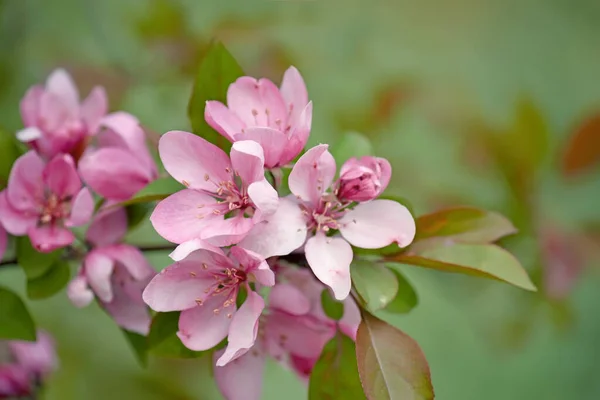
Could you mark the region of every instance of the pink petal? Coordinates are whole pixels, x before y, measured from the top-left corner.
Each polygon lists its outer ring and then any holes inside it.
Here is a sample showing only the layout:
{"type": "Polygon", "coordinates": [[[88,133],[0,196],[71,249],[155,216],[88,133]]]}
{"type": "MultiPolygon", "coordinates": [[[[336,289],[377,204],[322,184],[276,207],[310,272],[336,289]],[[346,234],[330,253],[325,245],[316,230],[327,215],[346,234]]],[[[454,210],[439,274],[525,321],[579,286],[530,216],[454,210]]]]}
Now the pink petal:
{"type": "Polygon", "coordinates": [[[26,368],[16,364],[0,364],[0,398],[19,398],[31,394],[32,388],[30,373],[26,368]]]}
{"type": "Polygon", "coordinates": [[[298,70],[292,66],[285,71],[281,85],[280,91],[283,98],[290,113],[288,124],[292,126],[296,125],[297,121],[308,102],[308,95],[306,86],[302,77],[298,70]]]}
{"type": "Polygon", "coordinates": [[[90,304],[94,298],[94,293],[90,289],[88,285],[87,280],[84,276],[81,275],[74,278],[69,284],[67,288],[67,295],[70,300],[75,306],[80,308],[86,306],[90,304]]]}
{"type": "Polygon", "coordinates": [[[351,246],[343,239],[338,237],[328,237],[321,233],[317,233],[314,237],[308,239],[305,246],[306,258],[313,272],[318,279],[333,290],[336,299],[341,300],[345,299],[348,295],[351,287],[350,270],[350,264],[353,258],[353,254],[351,246]]]}
{"type": "Polygon", "coordinates": [[[284,165],[290,162],[302,152],[308,140],[310,134],[312,121],[312,108],[313,110],[312,102],[309,102],[301,113],[296,122],[291,128],[291,133],[287,144],[281,156],[280,165],[284,165]]]}
{"type": "Polygon", "coordinates": [[[116,148],[102,148],[98,150],[86,152],[79,162],[79,171],[84,181],[96,192],[106,198],[122,201],[128,199],[148,184],[154,178],[149,173],[145,166],[138,160],[134,156],[130,151],[116,148]]]}
{"type": "Polygon", "coordinates": [[[136,247],[126,244],[116,244],[104,247],[97,250],[106,256],[121,264],[135,280],[145,280],[155,275],[156,273],[141,251],[136,247]]]}
{"type": "Polygon", "coordinates": [[[155,230],[163,237],[168,240],[175,243],[182,243],[200,237],[203,231],[212,227],[215,222],[223,219],[223,216],[214,214],[213,211],[219,208],[212,197],[199,191],[190,189],[185,189],[175,193],[158,203],[150,218],[155,230]]]}
{"type": "Polygon", "coordinates": [[[333,157],[327,149],[329,145],[321,144],[310,149],[301,157],[294,166],[289,176],[288,184],[291,192],[303,201],[307,202],[314,206],[318,203],[323,193],[328,189],[332,182],[336,171],[336,165],[333,157]]]}
{"type": "Polygon", "coordinates": [[[215,193],[219,182],[232,180],[232,168],[228,156],[218,147],[191,133],[180,131],[171,131],[163,134],[159,142],[159,154],[168,173],[181,183],[193,189],[202,189],[215,193]]]}
{"type": "Polygon", "coordinates": [[[205,108],[205,119],[208,124],[231,142],[235,141],[234,136],[238,133],[242,132],[245,126],[243,122],[231,111],[223,104],[218,101],[207,101],[205,108]]]}
{"type": "Polygon", "coordinates": [[[268,316],[266,323],[265,331],[266,335],[269,340],[278,342],[286,351],[299,356],[307,358],[312,358],[319,357],[324,346],[334,335],[336,330],[335,324],[316,320],[308,316],[297,316],[281,312],[275,311],[268,316]]]}
{"type": "Polygon", "coordinates": [[[91,133],[95,133],[97,131],[100,121],[106,114],[108,110],[108,101],[106,93],[103,87],[99,86],[95,86],[86,99],[82,102],[80,110],[81,116],[86,125],[87,130],[91,133]]]}
{"type": "Polygon", "coordinates": [[[151,319],[148,309],[145,304],[137,300],[141,295],[142,287],[138,285],[137,293],[132,293],[132,290],[128,290],[132,283],[134,284],[137,282],[123,281],[125,277],[117,278],[118,268],[112,278],[112,285],[114,289],[114,295],[112,301],[102,304],[105,309],[113,318],[118,325],[130,331],[143,335],[147,335],[150,327],[151,319]],[[119,284],[119,279],[123,285],[119,284]]]}
{"type": "Polygon", "coordinates": [[[54,194],[62,198],[73,196],[81,190],[81,182],[77,173],[73,159],[70,155],[61,154],[54,157],[46,166],[43,171],[43,179],[45,184],[50,190],[54,194]]]}
{"type": "Polygon", "coordinates": [[[115,266],[114,262],[112,259],[98,251],[91,251],[86,257],[84,261],[84,269],[88,284],[99,299],[106,303],[112,301],[113,297],[113,290],[111,282],[111,276],[113,273],[115,266]]]}
{"type": "Polygon", "coordinates": [[[237,141],[233,144],[230,155],[231,159],[231,163],[235,172],[238,174],[242,181],[242,187],[246,187],[254,182],[259,181],[264,179],[264,159],[262,147],[256,142],[249,140],[244,140],[240,141],[237,141]]]}
{"type": "Polygon", "coordinates": [[[217,367],[221,367],[238,358],[245,354],[255,343],[258,331],[259,318],[265,306],[264,301],[256,292],[250,291],[247,298],[236,313],[234,315],[229,328],[228,343],[224,353],[216,362],[217,367]]]}
{"type": "Polygon", "coordinates": [[[409,245],[414,238],[416,230],[415,222],[408,209],[399,203],[391,200],[375,200],[370,202],[357,205],[354,209],[350,211],[339,220],[341,235],[353,245],[361,248],[372,249],[384,247],[394,242],[398,243],[399,247],[405,247],[409,245]]]}
{"type": "Polygon", "coordinates": [[[227,104],[230,110],[234,112],[248,127],[253,126],[257,126],[270,127],[283,130],[287,121],[287,110],[283,99],[277,87],[269,79],[263,79],[257,80],[250,77],[242,77],[237,79],[234,83],[230,85],[227,94],[227,104]]]}
{"type": "Polygon", "coordinates": [[[8,343],[11,352],[15,359],[16,363],[25,368],[31,374],[35,374],[44,377],[56,368],[58,362],[54,348],[54,341],[50,335],[44,331],[37,331],[37,339],[35,342],[17,341],[12,341],[8,343]]]}
{"type": "Polygon", "coordinates": [[[361,316],[360,311],[356,303],[352,297],[348,297],[344,302],[344,312],[343,316],[339,322],[339,327],[342,332],[349,337],[354,340],[356,340],[356,336],[359,325],[361,321],[361,316]]]}
{"type": "MultiPolygon", "coordinates": [[[[262,352],[252,350],[241,357],[222,367],[215,367],[214,374],[217,385],[223,396],[227,400],[261,400],[263,377],[265,363],[265,359],[262,352]]],[[[222,356],[224,350],[220,350],[214,353],[213,358],[215,361],[222,356]]]]}
{"type": "Polygon", "coordinates": [[[198,306],[182,311],[179,320],[179,330],[177,334],[185,346],[192,350],[199,351],[207,350],[215,346],[223,340],[227,335],[232,319],[227,316],[230,313],[235,313],[235,304],[226,309],[222,309],[225,298],[222,296],[210,296],[203,305],[198,306]],[[221,309],[217,312],[214,312],[215,309],[221,309]]]}
{"type": "Polygon", "coordinates": [[[311,373],[314,366],[318,360],[318,358],[308,358],[302,357],[292,354],[291,353],[289,361],[292,368],[298,375],[301,379],[308,379],[311,373]]]}
{"type": "Polygon", "coordinates": [[[6,250],[8,239],[8,234],[0,222],[0,259],[1,261],[3,257],[6,250]]]}
{"type": "Polygon", "coordinates": [[[69,108],[74,115],[79,107],[79,93],[70,75],[63,69],[55,69],[47,79],[46,84],[46,90],[58,96],[63,103],[69,108]]]}
{"type": "Polygon", "coordinates": [[[279,205],[276,212],[267,217],[264,221],[258,222],[249,233],[239,244],[243,248],[250,250],[266,258],[278,255],[286,255],[300,247],[304,243],[307,234],[305,217],[297,202],[288,197],[279,199],[279,205]]]}
{"type": "Polygon", "coordinates": [[[70,107],[61,97],[54,93],[46,91],[41,96],[39,106],[40,112],[39,121],[43,124],[41,127],[44,132],[48,135],[47,139],[50,141],[49,146],[50,148],[57,144],[52,142],[58,139],[63,141],[65,140],[68,132],[63,129],[70,121],[76,121],[77,116],[77,110],[70,107]]]}
{"type": "Polygon", "coordinates": [[[120,208],[103,209],[98,213],[96,215],[86,233],[86,240],[96,247],[103,246],[119,242],[126,234],[128,229],[128,224],[127,215],[125,208],[119,207],[120,208]]]}
{"type": "Polygon", "coordinates": [[[68,245],[72,243],[75,239],[74,235],[70,230],[60,227],[52,225],[45,225],[38,227],[32,227],[28,230],[28,234],[34,248],[35,248],[40,252],[49,252],[68,245]]]}
{"type": "Polygon", "coordinates": [[[284,164],[280,162],[282,154],[288,145],[288,136],[279,130],[266,127],[251,127],[246,129],[241,133],[238,134],[234,137],[238,140],[245,139],[254,141],[260,144],[264,152],[264,164],[266,168],[271,168],[284,164]]]}
{"type": "Polygon", "coordinates": [[[255,220],[259,221],[272,214],[276,211],[279,203],[279,199],[277,191],[273,188],[267,180],[263,178],[261,181],[257,181],[251,184],[247,189],[248,195],[250,199],[258,211],[255,215],[255,220]]]}
{"type": "Polygon", "coordinates": [[[40,139],[43,135],[42,131],[39,128],[32,126],[21,130],[16,133],[16,136],[18,140],[25,143],[40,139]]]}
{"type": "Polygon", "coordinates": [[[30,151],[17,159],[13,165],[10,174],[7,189],[7,199],[13,207],[18,210],[33,210],[37,209],[43,200],[44,192],[44,184],[42,178],[44,167],[44,162],[34,151],[30,151]]]}
{"type": "Polygon", "coordinates": [[[220,255],[225,258],[226,258],[224,254],[221,249],[210,244],[200,239],[195,239],[182,243],[175,248],[168,256],[175,261],[180,261],[184,259],[197,250],[202,249],[208,250],[212,252],[220,255]]]}
{"type": "Polygon", "coordinates": [[[29,127],[38,125],[39,121],[38,120],[40,112],[40,100],[44,92],[44,88],[38,85],[34,85],[28,90],[23,98],[20,103],[20,111],[24,126],[29,127]]]}
{"type": "Polygon", "coordinates": [[[203,240],[214,246],[223,247],[239,243],[248,233],[253,228],[255,224],[252,218],[247,218],[241,213],[234,217],[214,221],[203,231],[200,237],[203,240]]]}
{"type": "Polygon", "coordinates": [[[86,224],[91,218],[93,214],[95,206],[93,198],[90,192],[87,188],[82,188],[73,200],[72,205],[71,212],[69,218],[65,222],[65,226],[69,227],[80,226],[86,224]]]}
{"type": "Polygon", "coordinates": [[[269,294],[269,307],[294,315],[303,315],[309,313],[311,306],[310,301],[304,293],[293,285],[285,283],[278,283],[273,288],[269,294]]]}
{"type": "Polygon", "coordinates": [[[7,191],[5,190],[0,193],[0,225],[3,225],[5,230],[14,235],[21,236],[26,234],[28,230],[36,225],[38,218],[37,214],[25,211],[15,210],[8,201],[7,191]]]}
{"type": "Polygon", "coordinates": [[[231,247],[231,253],[239,263],[246,273],[252,274],[261,285],[268,286],[273,286],[275,283],[275,277],[268,264],[261,256],[251,251],[245,249],[238,246],[231,247]]]}

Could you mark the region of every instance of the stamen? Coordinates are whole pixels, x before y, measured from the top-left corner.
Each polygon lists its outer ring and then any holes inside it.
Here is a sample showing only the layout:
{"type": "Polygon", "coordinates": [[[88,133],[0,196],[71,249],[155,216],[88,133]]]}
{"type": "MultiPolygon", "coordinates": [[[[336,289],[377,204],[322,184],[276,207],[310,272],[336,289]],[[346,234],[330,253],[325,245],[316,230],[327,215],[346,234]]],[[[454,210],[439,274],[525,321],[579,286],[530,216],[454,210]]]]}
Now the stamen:
{"type": "Polygon", "coordinates": [[[208,173],[207,172],[204,176],[204,180],[207,181],[211,178],[210,177],[208,173]]]}
{"type": "Polygon", "coordinates": [[[194,271],[190,271],[190,273],[189,273],[191,277],[196,277],[197,275],[194,271]]]}
{"type": "Polygon", "coordinates": [[[181,183],[185,186],[187,187],[191,186],[190,185],[188,181],[184,180],[183,179],[181,183]]]}
{"type": "Polygon", "coordinates": [[[208,270],[208,265],[206,263],[202,263],[202,268],[206,270],[207,268],[208,270]]]}

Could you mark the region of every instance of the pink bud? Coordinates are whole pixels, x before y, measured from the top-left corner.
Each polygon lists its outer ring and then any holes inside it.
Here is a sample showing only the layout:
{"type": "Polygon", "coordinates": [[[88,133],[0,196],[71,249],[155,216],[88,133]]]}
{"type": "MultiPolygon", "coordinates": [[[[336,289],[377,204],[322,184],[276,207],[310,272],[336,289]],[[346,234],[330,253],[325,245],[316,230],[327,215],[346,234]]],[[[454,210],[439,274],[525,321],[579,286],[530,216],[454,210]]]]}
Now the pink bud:
{"type": "Polygon", "coordinates": [[[351,201],[364,202],[372,200],[379,196],[388,185],[391,174],[391,167],[389,163],[386,159],[366,156],[359,160],[355,158],[349,159],[342,167],[340,174],[338,194],[338,198],[342,201],[351,201]]]}

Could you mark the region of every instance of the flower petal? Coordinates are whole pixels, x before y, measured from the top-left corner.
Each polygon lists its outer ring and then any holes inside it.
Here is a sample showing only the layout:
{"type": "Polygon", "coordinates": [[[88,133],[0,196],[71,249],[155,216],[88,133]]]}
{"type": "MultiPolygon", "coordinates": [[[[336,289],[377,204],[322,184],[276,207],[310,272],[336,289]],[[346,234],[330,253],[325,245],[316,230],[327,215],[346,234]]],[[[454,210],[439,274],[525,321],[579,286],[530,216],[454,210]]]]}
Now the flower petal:
{"type": "Polygon", "coordinates": [[[278,88],[269,79],[263,79],[257,80],[248,76],[239,78],[229,86],[227,94],[227,104],[230,110],[234,112],[248,127],[253,126],[258,126],[278,128],[278,124],[284,128],[283,124],[287,121],[287,112],[284,100],[280,93],[278,88]]]}
{"type": "Polygon", "coordinates": [[[290,284],[284,283],[279,283],[274,286],[269,294],[269,307],[294,315],[303,315],[309,313],[311,306],[310,301],[307,297],[301,290],[290,284]]]}
{"type": "Polygon", "coordinates": [[[271,168],[284,164],[279,161],[288,144],[288,138],[286,134],[278,130],[266,127],[251,127],[246,129],[241,133],[239,133],[234,137],[238,140],[251,140],[259,143],[263,150],[264,154],[264,164],[267,168],[271,168]]]}
{"type": "Polygon", "coordinates": [[[309,102],[296,120],[295,124],[291,126],[291,131],[288,142],[281,156],[280,165],[285,165],[291,161],[302,152],[308,140],[310,134],[312,121],[312,108],[313,110],[312,102],[309,102]]]}
{"type": "Polygon", "coordinates": [[[267,262],[259,255],[253,252],[238,246],[231,247],[231,253],[244,269],[246,273],[252,274],[261,285],[268,286],[273,286],[275,283],[275,277],[267,262]]]}
{"type": "Polygon", "coordinates": [[[38,125],[39,121],[38,121],[40,110],[40,100],[44,92],[44,88],[39,85],[35,85],[28,90],[23,98],[20,103],[20,111],[24,126],[28,127],[32,127],[38,125]]]}
{"type": "Polygon", "coordinates": [[[128,228],[128,223],[126,210],[122,207],[116,208],[107,208],[101,209],[95,216],[86,233],[86,240],[96,247],[117,243],[126,235],[128,228]]]}
{"type": "Polygon", "coordinates": [[[356,303],[352,297],[348,297],[344,302],[344,313],[342,317],[339,322],[339,328],[342,332],[353,340],[356,340],[356,336],[359,325],[361,321],[361,316],[360,311],[356,303]]]}
{"type": "Polygon", "coordinates": [[[206,241],[213,246],[224,247],[239,243],[251,230],[255,224],[253,218],[247,218],[241,213],[233,217],[232,218],[217,220],[211,223],[201,234],[200,238],[206,241]]]}
{"type": "Polygon", "coordinates": [[[279,199],[279,205],[276,212],[257,224],[239,244],[243,248],[250,250],[266,258],[278,255],[286,255],[300,247],[304,243],[307,234],[305,217],[297,202],[289,197],[279,199]]]}
{"type": "Polygon", "coordinates": [[[71,212],[68,219],[65,222],[65,226],[70,227],[85,225],[92,217],[95,207],[93,198],[88,188],[82,188],[72,201],[71,212]]]}
{"type": "Polygon", "coordinates": [[[205,108],[205,119],[208,124],[231,142],[235,141],[234,136],[239,133],[244,129],[245,125],[237,116],[222,103],[218,101],[207,101],[205,108]]]}
{"type": "Polygon", "coordinates": [[[58,96],[62,102],[66,105],[73,114],[77,112],[79,105],[79,93],[70,75],[63,69],[55,69],[46,80],[46,90],[58,96]]]}
{"type": "Polygon", "coordinates": [[[263,178],[261,181],[257,181],[251,184],[247,189],[248,195],[258,211],[255,215],[255,221],[259,221],[272,214],[276,211],[279,203],[279,199],[277,191],[271,186],[267,180],[263,178]]]}
{"type": "Polygon", "coordinates": [[[82,103],[80,109],[81,117],[85,123],[87,130],[91,133],[95,133],[103,116],[108,112],[108,101],[105,89],[100,86],[95,86],[86,99],[82,103]]]}
{"type": "Polygon", "coordinates": [[[8,201],[7,191],[5,190],[0,193],[0,222],[4,227],[4,229],[13,235],[21,236],[26,234],[28,230],[36,225],[38,218],[36,214],[26,211],[15,210],[8,201]]]}
{"type": "Polygon", "coordinates": [[[243,140],[241,141],[236,141],[232,146],[230,155],[233,168],[237,175],[239,175],[242,181],[242,187],[247,187],[254,182],[264,180],[264,157],[262,147],[256,142],[249,140],[243,140]]]}
{"type": "Polygon", "coordinates": [[[117,268],[114,273],[111,281],[114,292],[112,301],[102,304],[105,309],[113,318],[118,325],[130,331],[143,335],[147,335],[149,331],[151,320],[148,308],[141,300],[141,294],[143,286],[139,282],[127,280],[128,276],[119,276],[125,270],[117,268]],[[137,287],[132,291],[133,286],[137,287]]]}
{"type": "Polygon", "coordinates": [[[81,308],[86,306],[90,304],[94,298],[94,293],[89,287],[85,276],[80,275],[71,280],[67,288],[67,295],[70,300],[76,307],[81,308]]]}
{"type": "Polygon", "coordinates": [[[32,150],[17,159],[13,165],[11,170],[7,187],[7,198],[13,208],[20,210],[36,210],[43,200],[44,192],[44,184],[42,178],[44,167],[44,161],[32,150]]]}
{"type": "Polygon", "coordinates": [[[36,342],[19,341],[12,341],[7,344],[11,352],[14,357],[17,364],[25,368],[31,374],[37,375],[42,378],[56,368],[57,364],[57,360],[54,348],[55,344],[53,339],[46,331],[38,330],[36,342]]]}
{"type": "Polygon", "coordinates": [[[62,198],[73,196],[81,190],[81,182],[75,168],[75,163],[70,155],[61,154],[53,158],[45,167],[43,173],[43,178],[45,185],[49,188],[51,192],[62,198]]]}
{"type": "Polygon", "coordinates": [[[49,252],[68,245],[72,243],[75,239],[73,233],[67,229],[53,225],[45,225],[38,227],[31,227],[28,231],[29,237],[34,248],[41,252],[49,252]]]}
{"type": "Polygon", "coordinates": [[[336,324],[328,321],[320,321],[308,316],[298,316],[278,311],[275,311],[268,315],[266,322],[265,332],[268,340],[278,342],[284,350],[291,353],[302,357],[309,358],[319,357],[324,346],[335,334],[336,330],[336,324]]]}
{"type": "MultiPolygon", "coordinates": [[[[265,365],[265,358],[262,352],[252,350],[241,357],[222,367],[215,367],[214,374],[217,385],[223,396],[227,400],[261,400],[263,377],[265,365]]],[[[214,361],[221,357],[225,350],[219,350],[212,355],[214,361]]]]}
{"type": "Polygon", "coordinates": [[[361,248],[372,249],[381,248],[395,242],[401,247],[406,247],[411,243],[415,236],[416,228],[414,219],[406,207],[397,202],[390,200],[375,200],[370,202],[357,205],[354,209],[350,211],[339,220],[340,228],[340,232],[344,238],[353,245],[361,248]]]}
{"type": "Polygon", "coordinates": [[[16,133],[16,136],[18,140],[25,143],[40,139],[43,135],[42,131],[39,128],[32,126],[21,130],[16,133]]]}
{"type": "Polygon", "coordinates": [[[218,182],[232,180],[231,164],[228,157],[221,149],[198,136],[184,131],[170,131],[161,136],[159,143],[159,154],[167,172],[181,183],[193,189],[201,189],[216,193],[218,182]]]}
{"type": "Polygon", "coordinates": [[[208,250],[212,252],[220,255],[225,258],[226,258],[224,254],[220,248],[212,245],[200,239],[195,239],[182,243],[175,248],[168,256],[175,261],[180,261],[184,259],[197,250],[202,249],[208,250]]]}
{"type": "Polygon", "coordinates": [[[332,289],[337,300],[343,300],[348,296],[351,287],[350,270],[350,264],[353,258],[353,254],[351,246],[343,239],[339,237],[328,237],[321,233],[319,233],[313,237],[308,239],[305,248],[306,258],[312,270],[317,278],[332,289]]]}
{"type": "Polygon", "coordinates": [[[108,302],[112,301],[113,295],[113,291],[111,281],[111,276],[113,273],[115,267],[115,263],[112,259],[98,251],[92,251],[84,258],[84,271],[88,284],[99,299],[104,302],[108,302]]]}
{"type": "Polygon", "coordinates": [[[282,81],[280,91],[283,98],[289,111],[290,115],[288,124],[294,127],[300,115],[308,103],[308,95],[305,83],[300,73],[294,66],[290,66],[285,72],[282,81]]]}
{"type": "Polygon", "coordinates": [[[229,307],[226,313],[224,309],[217,312],[213,311],[219,309],[223,306],[224,296],[210,296],[204,304],[182,311],[180,315],[178,336],[186,347],[192,350],[199,351],[207,350],[215,346],[219,343],[227,336],[228,330],[232,320],[227,315],[235,312],[235,304],[229,307]]]}
{"type": "Polygon", "coordinates": [[[328,189],[332,182],[336,171],[336,166],[334,158],[329,152],[327,144],[321,144],[310,149],[301,157],[294,166],[289,176],[288,184],[291,192],[303,201],[307,202],[315,206],[324,192],[328,189]]]}
{"type": "Polygon", "coordinates": [[[164,238],[175,243],[182,243],[199,237],[205,229],[212,227],[215,222],[223,219],[223,215],[217,215],[212,212],[218,208],[214,198],[197,190],[185,189],[175,193],[158,203],[150,218],[155,230],[164,238]]]}
{"type": "Polygon", "coordinates": [[[95,250],[121,264],[135,280],[144,280],[148,279],[156,274],[155,270],[151,266],[141,251],[137,247],[126,244],[115,244],[95,250]]]}
{"type": "Polygon", "coordinates": [[[264,301],[260,295],[255,292],[250,291],[247,298],[234,315],[229,328],[228,340],[228,344],[222,356],[216,362],[216,367],[221,367],[238,358],[245,354],[255,343],[258,331],[259,318],[265,306],[264,301]]]}

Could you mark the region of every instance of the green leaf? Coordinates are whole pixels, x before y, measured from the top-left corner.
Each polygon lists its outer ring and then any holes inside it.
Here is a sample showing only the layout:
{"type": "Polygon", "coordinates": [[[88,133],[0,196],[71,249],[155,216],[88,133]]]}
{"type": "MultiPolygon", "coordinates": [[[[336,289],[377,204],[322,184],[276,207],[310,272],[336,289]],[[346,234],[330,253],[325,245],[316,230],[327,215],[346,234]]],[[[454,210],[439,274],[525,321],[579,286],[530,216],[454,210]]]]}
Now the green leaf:
{"type": "Polygon", "coordinates": [[[28,279],[27,284],[27,294],[30,299],[42,299],[50,297],[57,293],[66,286],[70,278],[70,270],[68,262],[63,260],[58,260],[49,268],[45,274],[33,279],[28,279]]]}
{"type": "Polygon", "coordinates": [[[319,359],[312,370],[309,383],[309,400],[324,400],[343,399],[352,400],[365,399],[363,394],[358,372],[355,354],[355,344],[350,338],[338,332],[337,335],[326,344],[319,359]]]}
{"type": "Polygon", "coordinates": [[[527,273],[516,258],[505,250],[495,245],[467,244],[456,244],[449,246],[441,246],[424,251],[419,256],[411,255],[400,255],[388,257],[386,260],[449,272],[453,272],[499,280],[527,290],[533,291],[537,290],[527,273]]]}
{"type": "Polygon", "coordinates": [[[147,346],[150,353],[157,356],[175,358],[197,358],[207,352],[201,352],[193,351],[184,346],[180,339],[176,334],[178,330],[178,323],[180,312],[167,312],[165,313],[157,313],[154,317],[152,321],[147,339],[147,346]]]}
{"type": "Polygon", "coordinates": [[[489,243],[494,242],[503,237],[518,232],[511,222],[499,213],[487,211],[469,207],[461,207],[443,210],[422,216],[416,219],[417,230],[415,241],[436,237],[452,238],[454,240],[465,243],[489,243]]]}
{"type": "Polygon", "coordinates": [[[125,329],[121,329],[127,340],[129,344],[133,350],[141,366],[146,367],[148,362],[148,359],[146,337],[137,333],[125,329]]]}
{"type": "Polygon", "coordinates": [[[153,208],[151,204],[147,203],[139,203],[133,204],[125,207],[126,215],[127,213],[128,226],[130,230],[131,230],[138,226],[142,222],[143,222],[147,215],[153,208]]]}
{"type": "Polygon", "coordinates": [[[16,255],[18,263],[24,271],[29,280],[39,278],[47,274],[54,264],[60,257],[62,251],[61,249],[48,253],[42,253],[35,250],[31,244],[30,239],[26,236],[16,237],[16,255]]]}
{"type": "Polygon", "coordinates": [[[429,400],[434,398],[434,393],[431,381],[430,370],[424,355],[418,344],[410,337],[396,328],[365,312],[357,333],[356,344],[356,356],[360,378],[364,392],[369,400],[389,400],[396,399],[429,400]]]}
{"type": "Polygon", "coordinates": [[[351,131],[345,133],[342,137],[330,150],[336,161],[340,166],[349,159],[354,157],[359,158],[365,156],[373,155],[374,151],[370,140],[364,135],[360,133],[351,131]]]}
{"type": "Polygon", "coordinates": [[[0,339],[36,341],[36,331],[34,322],[29,312],[21,298],[15,293],[3,287],[0,287],[0,339]]]}
{"type": "Polygon", "coordinates": [[[138,192],[129,200],[116,204],[110,206],[110,208],[122,207],[126,207],[139,204],[149,203],[162,200],[174,193],[185,188],[178,182],[172,178],[168,177],[169,178],[160,178],[150,183],[138,192]]]}
{"type": "Polygon", "coordinates": [[[386,311],[392,313],[402,314],[410,312],[418,303],[418,296],[415,290],[412,286],[400,272],[393,268],[389,268],[394,274],[398,283],[398,292],[396,296],[384,309],[386,311]]]}
{"type": "Polygon", "coordinates": [[[243,70],[234,58],[220,42],[213,42],[209,47],[199,66],[191,97],[188,106],[188,114],[192,127],[193,132],[228,152],[231,147],[231,143],[224,137],[212,129],[206,122],[204,116],[205,105],[207,100],[216,100],[226,104],[226,96],[229,85],[238,78],[244,75],[243,70]]]}
{"type": "Polygon", "coordinates": [[[324,289],[321,293],[321,301],[322,307],[326,315],[330,318],[334,320],[339,320],[343,317],[344,311],[344,304],[334,298],[328,289],[324,289]]]}
{"type": "Polygon", "coordinates": [[[21,154],[15,135],[11,134],[0,128],[0,191],[6,187],[12,166],[14,162],[21,154]]]}
{"type": "Polygon", "coordinates": [[[366,307],[372,311],[377,311],[387,306],[394,298],[398,291],[398,283],[394,274],[389,269],[382,265],[371,261],[357,259],[351,263],[351,272],[352,282],[358,294],[366,307]]]}

